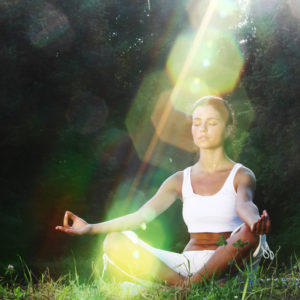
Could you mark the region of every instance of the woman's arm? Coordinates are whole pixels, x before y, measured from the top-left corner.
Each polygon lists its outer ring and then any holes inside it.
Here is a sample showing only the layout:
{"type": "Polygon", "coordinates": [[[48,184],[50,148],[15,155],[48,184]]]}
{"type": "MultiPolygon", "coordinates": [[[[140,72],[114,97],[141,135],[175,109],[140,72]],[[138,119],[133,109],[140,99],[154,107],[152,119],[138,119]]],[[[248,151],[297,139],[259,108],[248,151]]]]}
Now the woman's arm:
{"type": "Polygon", "coordinates": [[[166,179],[154,196],[137,211],[133,213],[108,221],[95,224],[89,224],[82,219],[72,213],[67,211],[64,218],[64,226],[56,226],[56,229],[65,232],[69,234],[78,235],[89,233],[91,234],[106,233],[117,231],[122,231],[127,229],[139,227],[141,224],[149,222],[163,212],[170,206],[171,206],[180,194],[182,182],[182,172],[178,172],[166,179]],[[72,226],[69,226],[68,221],[69,217],[73,222],[72,226]]]}
{"type": "Polygon", "coordinates": [[[257,206],[253,202],[254,194],[256,185],[256,181],[254,173],[250,170],[246,168],[241,168],[238,172],[236,177],[237,185],[237,199],[236,212],[240,217],[251,229],[251,231],[257,234],[262,234],[269,233],[271,226],[270,219],[265,209],[260,217],[257,206]]]}
{"type": "Polygon", "coordinates": [[[151,221],[163,212],[172,205],[179,195],[178,187],[180,182],[180,172],[178,172],[173,175],[165,180],[159,189],[153,197],[148,201],[137,211],[131,214],[126,215],[109,221],[95,224],[92,224],[92,228],[91,232],[92,234],[113,232],[114,231],[120,231],[132,228],[136,228],[143,224],[151,221]]]}

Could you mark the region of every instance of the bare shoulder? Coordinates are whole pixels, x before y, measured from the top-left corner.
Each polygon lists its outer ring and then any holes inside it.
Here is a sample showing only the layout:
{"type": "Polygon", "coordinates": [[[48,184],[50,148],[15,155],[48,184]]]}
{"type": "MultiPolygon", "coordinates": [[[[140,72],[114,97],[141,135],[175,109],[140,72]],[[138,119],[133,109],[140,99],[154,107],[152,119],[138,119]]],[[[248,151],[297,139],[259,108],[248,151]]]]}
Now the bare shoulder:
{"type": "Polygon", "coordinates": [[[183,180],[183,171],[179,171],[175,173],[167,178],[164,183],[168,188],[174,190],[177,194],[177,195],[181,197],[181,193],[183,180]]]}
{"type": "Polygon", "coordinates": [[[244,185],[249,186],[254,189],[255,189],[256,183],[256,178],[254,172],[250,169],[244,166],[243,166],[239,168],[236,174],[234,181],[234,185],[236,190],[239,185],[244,185]]]}

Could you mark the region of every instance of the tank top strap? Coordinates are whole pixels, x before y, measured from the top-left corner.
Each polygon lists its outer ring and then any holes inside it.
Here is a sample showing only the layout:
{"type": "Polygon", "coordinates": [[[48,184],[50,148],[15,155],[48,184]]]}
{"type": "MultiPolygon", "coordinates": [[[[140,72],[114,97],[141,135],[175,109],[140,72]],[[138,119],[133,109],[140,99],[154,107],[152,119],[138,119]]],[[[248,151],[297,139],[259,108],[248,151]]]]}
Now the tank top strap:
{"type": "Polygon", "coordinates": [[[236,163],[232,169],[226,181],[225,185],[226,185],[231,188],[234,188],[234,179],[237,172],[243,165],[239,163],[236,163]]]}
{"type": "Polygon", "coordinates": [[[191,166],[184,169],[183,181],[182,186],[182,194],[183,198],[184,198],[192,194],[193,194],[190,178],[191,166]]]}

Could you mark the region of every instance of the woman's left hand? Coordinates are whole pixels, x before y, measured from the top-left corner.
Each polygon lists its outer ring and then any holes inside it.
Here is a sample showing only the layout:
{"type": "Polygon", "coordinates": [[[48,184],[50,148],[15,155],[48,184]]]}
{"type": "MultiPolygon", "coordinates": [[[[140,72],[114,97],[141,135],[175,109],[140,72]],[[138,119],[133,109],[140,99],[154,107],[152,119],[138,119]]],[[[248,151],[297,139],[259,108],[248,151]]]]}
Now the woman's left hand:
{"type": "Polygon", "coordinates": [[[270,232],[271,228],[271,223],[270,218],[266,210],[264,210],[260,218],[255,222],[251,225],[251,231],[255,233],[260,235],[263,234],[267,234],[270,232]]]}

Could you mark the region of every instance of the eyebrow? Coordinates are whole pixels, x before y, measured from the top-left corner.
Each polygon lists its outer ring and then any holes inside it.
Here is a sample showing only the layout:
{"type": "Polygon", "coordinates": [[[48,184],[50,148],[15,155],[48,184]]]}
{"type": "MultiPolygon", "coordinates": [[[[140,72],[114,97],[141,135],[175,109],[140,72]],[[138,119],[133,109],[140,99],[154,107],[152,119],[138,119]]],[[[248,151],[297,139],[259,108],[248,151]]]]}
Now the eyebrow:
{"type": "MultiPolygon", "coordinates": [[[[211,117],[209,118],[208,119],[208,120],[212,119],[217,120],[221,120],[218,118],[211,117]]],[[[193,118],[193,120],[201,120],[201,118],[200,117],[197,117],[193,118]]]]}

